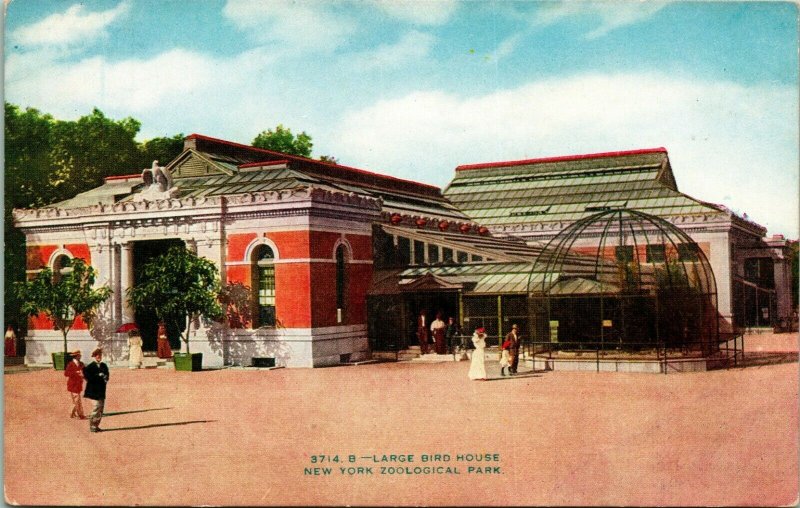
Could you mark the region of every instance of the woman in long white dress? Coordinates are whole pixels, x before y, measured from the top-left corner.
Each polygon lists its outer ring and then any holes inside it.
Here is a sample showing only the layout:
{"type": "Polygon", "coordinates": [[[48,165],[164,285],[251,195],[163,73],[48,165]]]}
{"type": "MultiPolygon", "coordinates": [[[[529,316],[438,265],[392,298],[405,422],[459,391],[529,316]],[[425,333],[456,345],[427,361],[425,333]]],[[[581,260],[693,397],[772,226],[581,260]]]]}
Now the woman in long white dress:
{"type": "Polygon", "coordinates": [[[476,330],[472,337],[472,341],[475,347],[475,349],[472,354],[471,366],[468,375],[469,379],[474,380],[486,380],[485,355],[486,339],[485,330],[483,327],[476,329],[476,330]]]}
{"type": "Polygon", "coordinates": [[[129,333],[128,345],[129,343],[129,369],[140,369],[143,362],[142,340],[137,331],[133,331],[129,333]]]}

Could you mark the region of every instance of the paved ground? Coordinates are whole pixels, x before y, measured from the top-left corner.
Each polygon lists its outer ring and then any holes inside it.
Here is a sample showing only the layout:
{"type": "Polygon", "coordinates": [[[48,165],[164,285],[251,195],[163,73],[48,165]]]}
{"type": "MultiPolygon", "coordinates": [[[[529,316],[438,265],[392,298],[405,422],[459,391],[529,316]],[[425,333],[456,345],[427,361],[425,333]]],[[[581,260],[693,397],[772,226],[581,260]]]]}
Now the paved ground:
{"type": "MultiPolygon", "coordinates": [[[[69,407],[63,374],[48,369],[5,375],[5,492],[7,501],[20,504],[127,505],[267,505],[271,504],[362,505],[786,505],[798,502],[798,363],[783,363],[693,374],[644,374],[549,372],[478,382],[467,380],[468,362],[432,364],[391,363],[321,369],[229,370],[183,373],[160,369],[138,371],[112,369],[104,433],[90,434],[86,422],[68,419],[69,407]],[[422,453],[447,455],[434,462],[422,462],[422,453]],[[319,455],[338,456],[339,462],[323,462],[319,455]],[[347,467],[362,468],[363,474],[348,475],[347,467]],[[414,462],[400,462],[400,456],[412,454],[414,462]]],[[[490,375],[498,376],[497,363],[491,362],[490,375]]]]}

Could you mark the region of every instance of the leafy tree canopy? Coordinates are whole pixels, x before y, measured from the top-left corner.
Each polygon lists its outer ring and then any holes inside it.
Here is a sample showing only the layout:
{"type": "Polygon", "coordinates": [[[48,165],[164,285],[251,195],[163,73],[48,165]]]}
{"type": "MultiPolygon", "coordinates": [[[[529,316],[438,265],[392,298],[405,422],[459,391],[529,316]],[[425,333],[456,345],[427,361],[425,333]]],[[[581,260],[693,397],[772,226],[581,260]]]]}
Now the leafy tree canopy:
{"type": "Polygon", "coordinates": [[[25,280],[25,249],[23,235],[14,228],[11,212],[15,208],[36,208],[67,199],[102,184],[102,179],[107,176],[138,173],[157,159],[164,165],[175,158],[183,149],[183,135],[152,139],[141,144],[135,140],[141,124],[133,118],[115,120],[108,118],[98,109],[74,121],[58,120],[33,108],[23,109],[6,101],[5,105],[5,162],[4,181],[6,191],[4,213],[6,247],[4,253],[6,283],[4,299],[6,322],[21,323],[23,317],[12,282],[25,280]]]}
{"type": "Polygon", "coordinates": [[[87,325],[91,327],[97,308],[111,296],[112,290],[107,287],[94,288],[96,270],[77,257],[60,274],[54,274],[50,268],[44,268],[30,281],[16,282],[14,286],[23,314],[33,316],[43,313],[54,322],[55,326],[62,332],[64,353],[67,353],[67,335],[79,315],[87,325]]]}
{"type": "Polygon", "coordinates": [[[280,124],[273,130],[263,131],[256,136],[252,143],[253,146],[264,149],[305,157],[311,157],[311,154],[313,145],[311,136],[304,132],[302,132],[296,136],[289,129],[280,124]]]}
{"type": "Polygon", "coordinates": [[[191,322],[202,315],[210,319],[220,319],[225,316],[219,301],[220,285],[218,269],[213,262],[197,256],[182,246],[171,247],[165,254],[152,259],[142,267],[142,282],[127,290],[127,297],[133,308],[153,311],[158,319],[175,324],[177,329],[182,329],[188,318],[189,322],[181,336],[182,340],[186,343],[188,353],[191,322]]]}

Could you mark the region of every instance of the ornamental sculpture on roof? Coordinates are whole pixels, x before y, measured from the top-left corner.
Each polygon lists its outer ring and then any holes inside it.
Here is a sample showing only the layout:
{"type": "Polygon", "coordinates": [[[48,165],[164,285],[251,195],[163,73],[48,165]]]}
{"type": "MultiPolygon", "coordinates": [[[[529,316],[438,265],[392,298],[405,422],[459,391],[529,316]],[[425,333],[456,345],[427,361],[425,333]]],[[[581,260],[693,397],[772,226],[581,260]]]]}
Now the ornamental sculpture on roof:
{"type": "Polygon", "coordinates": [[[164,167],[158,165],[158,161],[154,160],[151,168],[145,168],[142,173],[142,180],[144,184],[143,190],[134,196],[134,201],[152,201],[160,199],[167,199],[172,197],[177,193],[177,189],[173,187],[173,180],[170,172],[164,167]]]}

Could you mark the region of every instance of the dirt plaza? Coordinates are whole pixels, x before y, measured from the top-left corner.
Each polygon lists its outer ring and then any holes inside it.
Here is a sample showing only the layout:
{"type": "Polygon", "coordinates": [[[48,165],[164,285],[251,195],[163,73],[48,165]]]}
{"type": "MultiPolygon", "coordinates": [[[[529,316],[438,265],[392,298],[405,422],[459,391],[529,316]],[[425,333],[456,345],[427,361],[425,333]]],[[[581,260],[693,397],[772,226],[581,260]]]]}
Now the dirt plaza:
{"type": "Polygon", "coordinates": [[[488,362],[490,381],[474,382],[467,380],[468,362],[428,364],[400,362],[318,369],[227,369],[188,373],[163,369],[112,369],[102,433],[90,435],[87,422],[69,419],[70,404],[62,373],[52,370],[22,371],[4,376],[4,465],[6,502],[30,505],[605,505],[788,505],[798,502],[798,391],[797,336],[767,336],[747,340],[752,359],[745,368],[670,375],[581,372],[523,372],[515,378],[500,378],[496,361],[488,362]]]}

